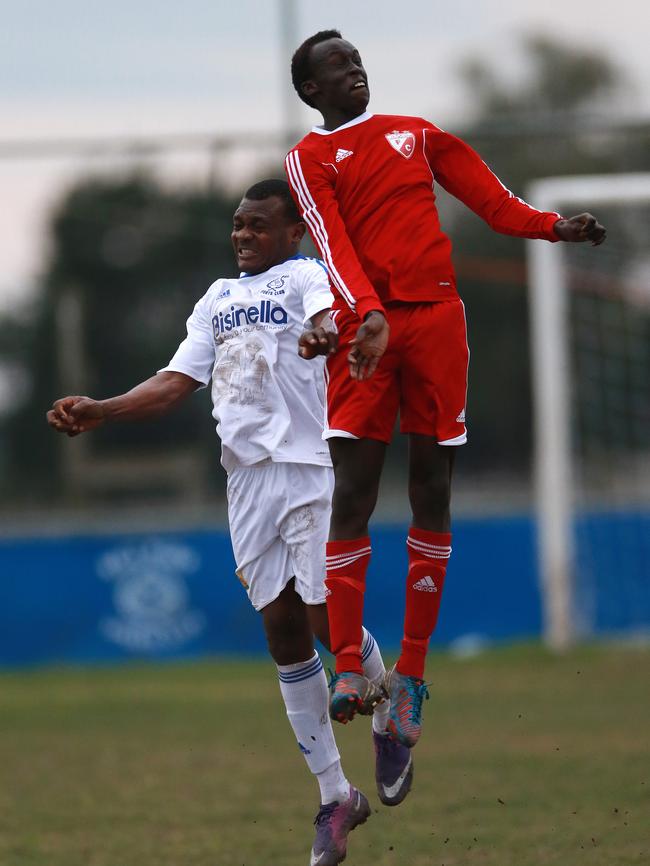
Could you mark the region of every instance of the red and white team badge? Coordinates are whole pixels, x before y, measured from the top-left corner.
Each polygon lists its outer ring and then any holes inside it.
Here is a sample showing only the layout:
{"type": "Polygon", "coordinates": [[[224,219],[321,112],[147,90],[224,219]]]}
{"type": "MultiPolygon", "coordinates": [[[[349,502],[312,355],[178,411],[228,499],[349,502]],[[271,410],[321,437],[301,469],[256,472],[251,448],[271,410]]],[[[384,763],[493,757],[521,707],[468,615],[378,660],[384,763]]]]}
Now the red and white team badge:
{"type": "Polygon", "coordinates": [[[410,159],[415,151],[415,136],[412,132],[406,131],[394,131],[385,135],[386,139],[391,146],[406,159],[410,159]]]}

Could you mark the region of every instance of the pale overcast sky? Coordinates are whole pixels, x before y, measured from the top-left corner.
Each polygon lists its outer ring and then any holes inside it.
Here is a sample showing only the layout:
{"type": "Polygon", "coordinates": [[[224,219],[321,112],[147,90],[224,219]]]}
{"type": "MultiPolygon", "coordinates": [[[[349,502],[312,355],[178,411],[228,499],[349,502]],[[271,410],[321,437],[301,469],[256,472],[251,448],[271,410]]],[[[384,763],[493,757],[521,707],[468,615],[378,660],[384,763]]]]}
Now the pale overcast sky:
{"type": "MultiPolygon", "coordinates": [[[[60,137],[279,129],[282,125],[282,87],[287,87],[289,58],[282,55],[280,37],[280,0],[183,0],[114,0],[110,3],[82,0],[5,2],[0,40],[0,141],[60,137]]],[[[589,45],[602,49],[638,85],[630,93],[630,105],[650,116],[650,13],[644,0],[592,0],[588,4],[549,0],[539,3],[514,0],[455,0],[443,4],[423,0],[296,0],[296,43],[318,29],[335,26],[360,48],[371,81],[372,111],[423,114],[448,129],[461,122],[470,105],[457,81],[458,62],[476,54],[498,65],[506,77],[516,75],[525,63],[515,50],[519,34],[539,31],[577,45],[589,45]]],[[[0,215],[0,305],[13,303],[43,264],[42,237],[46,208],[80,167],[69,161],[24,161],[0,159],[0,181],[3,191],[0,215]]],[[[307,129],[317,118],[307,107],[297,109],[297,123],[307,129]]]]}

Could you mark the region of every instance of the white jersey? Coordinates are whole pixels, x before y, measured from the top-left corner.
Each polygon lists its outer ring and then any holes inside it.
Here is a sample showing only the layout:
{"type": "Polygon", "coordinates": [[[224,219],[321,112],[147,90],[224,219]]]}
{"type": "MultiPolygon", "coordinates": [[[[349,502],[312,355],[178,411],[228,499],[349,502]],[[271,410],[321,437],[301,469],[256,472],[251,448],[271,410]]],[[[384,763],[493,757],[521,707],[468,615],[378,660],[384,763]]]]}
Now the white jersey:
{"type": "Polygon", "coordinates": [[[197,303],[187,323],[187,336],[164,371],[181,372],[206,385],[212,379],[213,414],[222,444],[222,464],[228,473],[238,466],[249,466],[266,459],[276,462],[304,463],[325,466],[331,465],[328,449],[321,437],[324,418],[324,357],[306,361],[298,356],[298,339],[307,321],[318,312],[331,307],[333,300],[325,267],[317,260],[298,255],[260,274],[217,280],[197,303]]]}

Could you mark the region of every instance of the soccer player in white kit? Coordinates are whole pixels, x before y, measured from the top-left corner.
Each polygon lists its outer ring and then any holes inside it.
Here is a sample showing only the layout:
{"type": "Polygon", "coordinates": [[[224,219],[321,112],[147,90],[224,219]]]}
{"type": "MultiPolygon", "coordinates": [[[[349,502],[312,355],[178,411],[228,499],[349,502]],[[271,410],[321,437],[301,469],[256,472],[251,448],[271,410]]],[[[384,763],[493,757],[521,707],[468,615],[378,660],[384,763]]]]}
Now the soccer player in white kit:
{"type": "MultiPolygon", "coordinates": [[[[329,452],[321,437],[324,412],[324,359],[316,356],[335,349],[335,334],[324,327],[333,300],[326,271],[321,261],[300,255],[299,246],[306,229],[284,180],[267,180],[250,187],[233,216],[232,244],[241,273],[238,279],[218,279],[197,303],[187,323],[187,336],[165,368],[123,395],[99,401],[79,395],[58,399],[46,416],[54,430],[74,436],[112,421],[138,420],[164,414],[212,380],[213,413],[222,447],[222,464],[226,470],[229,523],[238,576],[256,610],[261,612],[270,652],[275,661],[287,714],[308,767],[318,780],[321,800],[311,858],[312,865],[331,866],[345,858],[348,833],[371,814],[367,799],[344,776],[328,713],[328,687],[320,658],[314,647],[314,633],[326,647],[330,645],[325,600],[325,545],[328,534],[333,477],[329,452]]],[[[411,787],[413,768],[409,751],[384,734],[389,705],[383,704],[372,715],[377,787],[381,801],[390,806],[402,801],[411,787]]],[[[364,630],[363,654],[364,672],[373,682],[381,681],[385,667],[375,640],[364,630]]]]}

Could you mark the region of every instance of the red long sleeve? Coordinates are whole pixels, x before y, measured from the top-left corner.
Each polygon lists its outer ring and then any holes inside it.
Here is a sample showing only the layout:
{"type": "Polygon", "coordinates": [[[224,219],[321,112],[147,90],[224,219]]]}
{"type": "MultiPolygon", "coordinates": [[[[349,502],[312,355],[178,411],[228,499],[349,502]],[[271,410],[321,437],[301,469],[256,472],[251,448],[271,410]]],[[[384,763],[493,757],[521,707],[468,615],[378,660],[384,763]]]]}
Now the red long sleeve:
{"type": "Polygon", "coordinates": [[[542,212],[532,207],[509,191],[474,150],[460,139],[434,127],[424,128],[423,132],[425,143],[425,152],[437,180],[444,189],[464,203],[496,231],[504,234],[533,239],[543,239],[553,242],[559,240],[553,230],[554,223],[560,218],[559,214],[542,212]]]}
{"type": "Polygon", "coordinates": [[[369,311],[376,310],[383,311],[383,307],[376,292],[369,281],[360,263],[340,215],[332,180],[337,176],[331,167],[315,161],[311,154],[295,149],[286,157],[285,166],[292,194],[327,267],[332,286],[338,294],[362,320],[369,311]]]}

